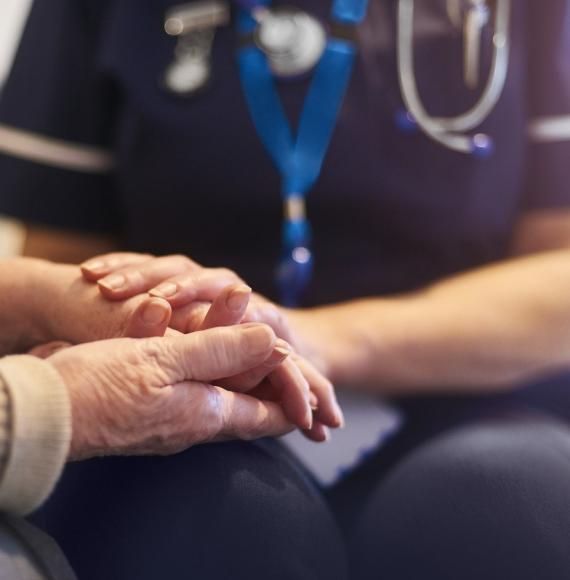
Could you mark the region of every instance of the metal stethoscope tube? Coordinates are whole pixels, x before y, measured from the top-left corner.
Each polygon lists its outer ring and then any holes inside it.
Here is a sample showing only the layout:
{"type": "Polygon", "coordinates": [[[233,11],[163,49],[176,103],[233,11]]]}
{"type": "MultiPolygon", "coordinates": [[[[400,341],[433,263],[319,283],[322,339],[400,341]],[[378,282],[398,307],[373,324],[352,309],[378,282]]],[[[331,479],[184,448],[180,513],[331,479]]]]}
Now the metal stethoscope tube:
{"type": "Polygon", "coordinates": [[[420,98],[414,72],[413,38],[414,0],[399,0],[398,9],[398,32],[397,53],[399,82],[404,103],[415,122],[425,134],[435,141],[455,151],[466,153],[479,152],[483,154],[490,150],[492,142],[489,136],[482,134],[472,136],[463,134],[481,125],[496,105],[503,91],[506,79],[509,60],[510,40],[509,35],[511,0],[497,0],[495,15],[495,31],[493,37],[493,55],[490,74],[485,88],[476,104],[466,112],[455,117],[432,117],[426,110],[420,98]]]}

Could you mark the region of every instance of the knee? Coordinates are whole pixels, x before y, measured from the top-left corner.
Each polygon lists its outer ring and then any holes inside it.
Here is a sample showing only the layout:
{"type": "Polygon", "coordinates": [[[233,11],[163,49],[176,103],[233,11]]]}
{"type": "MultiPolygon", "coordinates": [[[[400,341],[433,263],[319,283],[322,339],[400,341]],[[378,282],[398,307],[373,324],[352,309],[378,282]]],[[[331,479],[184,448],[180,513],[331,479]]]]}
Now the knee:
{"type": "Polygon", "coordinates": [[[458,578],[542,577],[565,578],[570,564],[564,544],[570,535],[570,433],[566,427],[554,421],[542,419],[513,419],[482,423],[460,429],[427,443],[405,459],[378,488],[369,503],[358,532],[359,541],[382,552],[388,566],[400,571],[421,562],[439,578],[458,578]]]}
{"type": "MultiPolygon", "coordinates": [[[[89,472],[98,489],[90,502],[88,541],[75,539],[77,526],[67,519],[65,548],[81,578],[158,578],[168,569],[171,577],[184,577],[189,569],[198,578],[274,578],[279,580],[297,577],[344,579],[347,565],[342,539],[331,516],[319,494],[286,458],[258,443],[230,442],[195,447],[175,456],[163,457],[112,458],[92,467],[102,470],[98,478],[89,472]],[[107,552],[117,537],[122,539],[123,559],[101,562],[98,554],[107,552]],[[149,538],[152,538],[152,550],[148,552],[149,538]],[[110,538],[108,530],[111,525],[114,534],[110,538]]],[[[76,477],[74,491],[85,495],[80,485],[82,478],[76,477]]]]}
{"type": "Polygon", "coordinates": [[[454,498],[461,499],[459,507],[468,509],[469,500],[477,503],[472,507],[478,510],[495,502],[497,508],[512,506],[531,507],[542,498],[552,497],[553,491],[565,489],[570,479],[570,430],[558,421],[542,418],[517,419],[513,418],[484,422],[460,429],[429,442],[408,459],[395,474],[395,479],[400,479],[406,490],[411,485],[417,486],[422,481],[423,493],[415,495],[420,504],[429,497],[431,501],[440,500],[442,509],[454,498]]]}
{"type": "MultiPolygon", "coordinates": [[[[179,500],[169,504],[169,511],[186,516],[182,526],[175,534],[178,538],[182,529],[196,551],[204,556],[214,545],[229,563],[229,569],[225,571],[226,564],[215,563],[199,558],[195,563],[196,569],[204,570],[202,577],[218,578],[229,577],[238,578],[265,577],[280,578],[307,577],[329,579],[344,578],[347,565],[344,545],[334,521],[319,493],[289,461],[261,445],[236,442],[228,444],[204,446],[191,450],[186,456],[187,467],[182,471],[187,475],[169,493],[178,495],[179,500]]],[[[158,503],[164,509],[164,499],[158,503]]]]}

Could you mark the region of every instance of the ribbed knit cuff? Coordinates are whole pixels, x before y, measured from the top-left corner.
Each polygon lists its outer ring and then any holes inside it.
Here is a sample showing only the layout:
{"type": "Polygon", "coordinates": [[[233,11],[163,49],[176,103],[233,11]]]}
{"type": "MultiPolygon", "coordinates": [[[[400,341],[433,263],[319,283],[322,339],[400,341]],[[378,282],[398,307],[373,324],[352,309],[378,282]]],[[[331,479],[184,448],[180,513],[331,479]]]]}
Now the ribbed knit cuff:
{"type": "Polygon", "coordinates": [[[25,515],[40,506],[50,494],[60,476],[68,454],[71,437],[71,407],[66,387],[56,370],[47,362],[29,355],[7,357],[0,360],[0,374],[8,395],[8,420],[6,424],[8,432],[0,438],[7,442],[7,455],[3,474],[0,480],[0,510],[25,515]]]}

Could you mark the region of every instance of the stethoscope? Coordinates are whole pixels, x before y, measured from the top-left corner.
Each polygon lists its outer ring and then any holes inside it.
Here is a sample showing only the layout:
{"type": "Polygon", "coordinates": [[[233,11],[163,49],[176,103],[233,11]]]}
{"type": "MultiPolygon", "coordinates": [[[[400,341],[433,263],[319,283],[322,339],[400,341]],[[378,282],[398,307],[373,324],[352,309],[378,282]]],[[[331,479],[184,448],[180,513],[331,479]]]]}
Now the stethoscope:
{"type": "MultiPolygon", "coordinates": [[[[432,117],[426,110],[420,98],[414,72],[413,37],[414,0],[398,0],[398,33],[397,47],[398,75],[402,97],[406,107],[410,122],[417,125],[428,137],[450,149],[458,152],[485,155],[491,152],[493,144],[492,138],[482,132],[472,136],[465,134],[475,129],[485,121],[499,101],[506,81],[509,60],[510,38],[509,32],[510,22],[510,0],[496,0],[492,63],[490,72],[486,85],[477,102],[471,109],[455,117],[432,117]]],[[[490,17],[490,11],[487,0],[471,0],[464,24],[465,44],[465,82],[471,89],[476,86],[479,67],[480,37],[483,29],[490,17]]],[[[457,21],[457,17],[449,6],[456,6],[458,2],[448,0],[448,8],[452,20],[457,21]]]]}
{"type": "MultiPolygon", "coordinates": [[[[313,271],[312,236],[305,205],[306,196],[318,179],[350,78],[357,48],[356,26],[365,18],[368,0],[333,0],[330,18],[327,24],[300,9],[287,6],[271,7],[268,0],[235,0],[239,7],[236,23],[239,42],[237,58],[243,93],[258,136],[273,160],[282,178],[283,207],[282,254],[276,273],[282,303],[289,306],[298,305],[310,280],[313,271]],[[274,81],[302,78],[314,70],[296,133],[290,127],[274,81]]],[[[431,139],[454,151],[483,156],[492,152],[492,138],[484,133],[468,134],[484,122],[499,101],[506,81],[509,56],[510,0],[494,0],[493,56],[490,74],[481,96],[471,109],[455,117],[434,117],[429,115],[420,98],[414,72],[414,0],[398,0],[397,50],[398,74],[408,127],[417,127],[431,139]]],[[[210,77],[210,51],[215,28],[229,22],[229,6],[221,0],[204,0],[172,9],[167,15],[165,31],[178,39],[176,57],[164,76],[163,82],[170,91],[179,95],[192,96],[204,88],[210,77]]],[[[491,20],[490,0],[447,0],[448,17],[458,27],[464,10],[464,79],[469,88],[477,88],[481,37],[484,28],[491,20]]]]}
{"type": "MultiPolygon", "coordinates": [[[[482,133],[469,134],[484,122],[498,103],[505,84],[509,61],[511,0],[495,0],[492,64],[487,82],[476,104],[469,110],[455,117],[432,117],[426,110],[419,94],[414,69],[414,0],[398,0],[397,29],[397,60],[399,84],[406,112],[396,114],[398,125],[407,130],[417,127],[428,137],[454,151],[484,155],[492,152],[493,140],[489,135],[482,133]]],[[[274,76],[283,79],[295,79],[307,74],[316,66],[326,43],[327,31],[320,21],[304,11],[288,6],[272,8],[247,0],[241,2],[247,6],[256,22],[255,42],[265,53],[274,76]]],[[[184,96],[191,96],[201,91],[209,82],[211,69],[210,56],[215,28],[230,23],[229,5],[222,0],[207,0],[174,7],[166,14],[165,29],[168,34],[178,38],[174,61],[167,69],[164,80],[169,91],[184,96]]],[[[452,24],[464,33],[464,73],[466,87],[475,90],[478,84],[480,46],[482,32],[492,19],[491,0],[446,0],[447,13],[452,24]]]]}

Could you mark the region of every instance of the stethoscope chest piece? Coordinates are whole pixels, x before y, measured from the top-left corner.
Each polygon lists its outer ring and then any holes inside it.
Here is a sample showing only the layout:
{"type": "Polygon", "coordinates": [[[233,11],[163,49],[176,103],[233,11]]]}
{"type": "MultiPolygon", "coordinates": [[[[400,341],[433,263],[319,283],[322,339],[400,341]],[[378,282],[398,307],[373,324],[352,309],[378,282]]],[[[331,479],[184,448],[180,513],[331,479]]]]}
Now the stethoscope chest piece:
{"type": "Polygon", "coordinates": [[[285,78],[298,77],[309,72],[319,61],[326,47],[327,37],[324,27],[319,20],[303,11],[293,7],[284,6],[264,11],[258,22],[254,35],[254,40],[257,46],[265,53],[270,69],[275,76],[285,78]]]}

